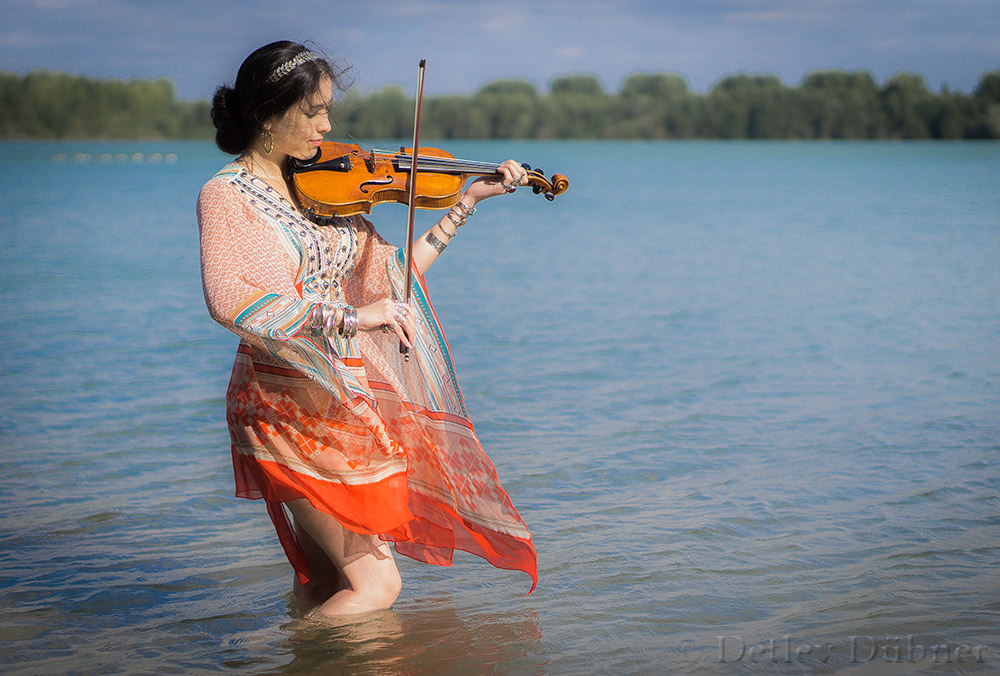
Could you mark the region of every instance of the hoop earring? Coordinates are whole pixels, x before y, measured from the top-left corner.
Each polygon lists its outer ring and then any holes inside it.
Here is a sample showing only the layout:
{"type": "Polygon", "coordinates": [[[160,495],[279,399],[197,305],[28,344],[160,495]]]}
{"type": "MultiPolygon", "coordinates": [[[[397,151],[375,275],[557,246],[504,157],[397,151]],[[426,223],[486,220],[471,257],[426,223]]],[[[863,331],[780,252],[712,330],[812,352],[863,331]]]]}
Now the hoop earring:
{"type": "Polygon", "coordinates": [[[263,142],[263,148],[266,155],[270,155],[273,150],[273,137],[269,129],[262,129],[260,135],[263,142]]]}

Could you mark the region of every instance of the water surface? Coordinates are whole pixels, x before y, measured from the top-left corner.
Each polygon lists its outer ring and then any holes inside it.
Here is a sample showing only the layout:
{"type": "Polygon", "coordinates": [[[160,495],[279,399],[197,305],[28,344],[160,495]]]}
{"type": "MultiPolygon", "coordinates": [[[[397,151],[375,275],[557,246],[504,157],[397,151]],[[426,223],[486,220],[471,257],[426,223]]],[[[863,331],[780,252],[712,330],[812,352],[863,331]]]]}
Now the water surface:
{"type": "MultiPolygon", "coordinates": [[[[994,673],[1000,666],[1000,529],[1000,146],[974,143],[476,143],[448,147],[461,158],[502,160],[510,155],[571,179],[571,190],[551,204],[529,193],[487,201],[428,276],[431,292],[451,343],[468,409],[511,497],[534,533],[541,583],[530,597],[528,578],[461,555],[450,569],[399,559],[405,587],[395,609],[353,627],[332,629],[307,622],[290,593],[291,574],[261,504],[234,498],[223,399],[237,339],[207,318],[200,287],[194,205],[199,186],[226,160],[208,143],[0,144],[0,339],[0,647],[8,674],[303,674],[994,673]]],[[[373,217],[384,237],[401,240],[405,212],[389,205],[373,217]]]]}

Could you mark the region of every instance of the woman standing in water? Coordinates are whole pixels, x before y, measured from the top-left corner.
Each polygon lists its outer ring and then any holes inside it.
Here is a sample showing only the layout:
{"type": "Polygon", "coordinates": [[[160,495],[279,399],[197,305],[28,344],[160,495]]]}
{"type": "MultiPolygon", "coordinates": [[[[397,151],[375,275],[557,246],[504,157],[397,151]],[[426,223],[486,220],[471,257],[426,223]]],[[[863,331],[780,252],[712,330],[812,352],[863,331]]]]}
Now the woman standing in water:
{"type": "Polygon", "coordinates": [[[512,159],[500,165],[496,176],[470,182],[457,204],[413,243],[413,302],[403,304],[404,253],[384,241],[365,218],[352,215],[319,226],[303,216],[289,187],[288,158],[311,159],[331,126],[327,115],[341,75],[326,59],[298,43],[282,41],[257,49],[241,65],[234,85],[217,88],[212,111],[218,148],[237,157],[203,186],[198,201],[203,286],[210,316],[241,338],[226,399],[237,495],[264,501],[295,574],[298,593],[319,604],[316,611],[325,616],[343,616],[390,608],[402,585],[391,550],[428,563],[450,565],[455,549],[479,555],[497,567],[525,571],[537,582],[536,557],[527,528],[507,496],[468,419],[447,345],[421,278],[484,199],[511,191],[522,183],[526,170],[512,159]],[[408,346],[412,359],[403,360],[398,344],[408,346]]]}

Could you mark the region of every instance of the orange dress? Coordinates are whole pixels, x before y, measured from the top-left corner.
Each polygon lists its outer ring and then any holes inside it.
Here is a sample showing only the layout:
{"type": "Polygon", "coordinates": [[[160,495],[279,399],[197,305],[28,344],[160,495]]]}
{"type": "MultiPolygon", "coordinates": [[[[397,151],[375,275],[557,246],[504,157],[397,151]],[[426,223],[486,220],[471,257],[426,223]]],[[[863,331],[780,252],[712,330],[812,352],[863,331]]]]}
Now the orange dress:
{"type": "Polygon", "coordinates": [[[306,220],[265,183],[234,163],[226,167],[204,185],[198,199],[202,279],[210,316],[241,338],[227,395],[227,414],[238,497],[264,499],[282,545],[301,582],[309,579],[306,560],[282,503],[303,497],[356,533],[376,534],[393,543],[399,553],[430,564],[451,565],[454,550],[470,551],[500,568],[525,571],[537,585],[536,555],[529,531],[500,484],[494,467],[484,452],[466,412],[447,343],[421,279],[415,275],[411,303],[417,315],[417,333],[409,362],[401,357],[396,335],[362,331],[352,338],[312,336],[309,318],[316,304],[361,307],[384,297],[402,297],[404,262],[402,252],[381,239],[367,220],[356,215],[323,227],[306,220]]]}

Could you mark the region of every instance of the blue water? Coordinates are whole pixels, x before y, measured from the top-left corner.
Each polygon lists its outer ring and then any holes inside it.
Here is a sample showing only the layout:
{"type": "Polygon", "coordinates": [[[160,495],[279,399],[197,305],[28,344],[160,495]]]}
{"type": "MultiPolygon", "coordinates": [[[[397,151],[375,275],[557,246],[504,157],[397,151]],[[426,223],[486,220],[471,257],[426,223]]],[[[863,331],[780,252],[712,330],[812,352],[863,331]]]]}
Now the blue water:
{"type": "MultiPolygon", "coordinates": [[[[1000,659],[1000,145],[969,143],[463,143],[446,146],[459,157],[500,161],[510,155],[571,179],[571,190],[550,203],[528,193],[488,201],[428,274],[430,289],[451,343],[469,411],[512,499],[531,528],[539,555],[540,588],[527,598],[528,578],[463,556],[449,569],[398,559],[405,585],[395,609],[355,626],[336,629],[309,623],[291,593],[291,574],[261,504],[234,499],[223,398],[237,340],[207,318],[200,287],[194,205],[198,188],[226,160],[209,143],[0,143],[0,672],[7,674],[510,674],[997,673],[1000,659]]],[[[386,205],[373,219],[388,240],[402,238],[403,209],[386,205]]]]}

